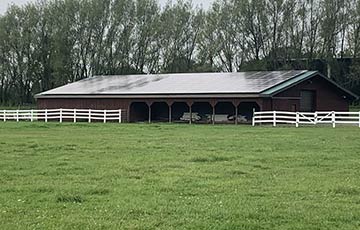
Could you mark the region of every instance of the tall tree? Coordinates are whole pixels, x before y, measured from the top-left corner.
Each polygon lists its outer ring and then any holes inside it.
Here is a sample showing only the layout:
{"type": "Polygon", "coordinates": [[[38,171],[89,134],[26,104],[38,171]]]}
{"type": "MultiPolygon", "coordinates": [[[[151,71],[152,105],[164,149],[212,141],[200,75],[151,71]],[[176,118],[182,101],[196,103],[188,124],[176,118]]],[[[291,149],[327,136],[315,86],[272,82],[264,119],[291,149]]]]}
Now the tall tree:
{"type": "Polygon", "coordinates": [[[32,103],[34,94],[71,82],[96,75],[174,72],[264,70],[299,68],[317,69],[324,72],[331,69],[331,77],[340,84],[360,92],[360,71],[359,67],[360,51],[360,1],[353,0],[216,0],[208,10],[195,8],[190,0],[169,1],[164,7],[160,7],[158,0],[41,0],[22,6],[11,6],[4,15],[0,15],[0,104],[32,103]]]}
{"type": "Polygon", "coordinates": [[[190,1],[179,0],[174,4],[169,2],[165,7],[160,17],[161,35],[161,60],[162,66],[161,70],[165,72],[188,72],[192,69],[194,54],[200,32],[200,14],[198,10],[194,10],[190,1]]]}

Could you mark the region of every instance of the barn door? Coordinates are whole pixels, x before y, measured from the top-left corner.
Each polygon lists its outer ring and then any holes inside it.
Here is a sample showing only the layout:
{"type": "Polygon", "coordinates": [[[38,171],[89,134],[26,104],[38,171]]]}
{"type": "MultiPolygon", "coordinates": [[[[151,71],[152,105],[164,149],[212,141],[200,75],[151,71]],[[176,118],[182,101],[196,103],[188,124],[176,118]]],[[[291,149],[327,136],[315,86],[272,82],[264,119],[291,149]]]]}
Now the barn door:
{"type": "Polygon", "coordinates": [[[302,93],[301,94],[300,109],[302,112],[313,112],[316,110],[315,95],[315,91],[308,90],[304,90],[300,92],[302,93]]]}

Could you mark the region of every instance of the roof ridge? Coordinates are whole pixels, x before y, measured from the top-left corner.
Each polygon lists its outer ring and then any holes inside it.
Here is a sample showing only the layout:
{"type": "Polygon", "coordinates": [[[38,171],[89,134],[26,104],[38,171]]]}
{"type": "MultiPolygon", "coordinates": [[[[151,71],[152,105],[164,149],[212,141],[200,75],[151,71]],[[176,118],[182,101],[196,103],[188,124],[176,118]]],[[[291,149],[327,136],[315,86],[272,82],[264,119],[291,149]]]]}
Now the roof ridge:
{"type": "Polygon", "coordinates": [[[137,76],[159,76],[178,75],[197,75],[216,74],[225,74],[229,75],[233,74],[252,73],[256,74],[257,73],[271,73],[282,72],[287,73],[293,71],[309,71],[307,70],[276,70],[272,71],[268,70],[263,71],[259,71],[253,70],[255,71],[249,71],[229,72],[202,72],[182,73],[169,73],[141,74],[128,74],[120,75],[122,74],[103,75],[94,75],[88,78],[82,79],[78,81],[81,81],[97,77],[114,77],[137,76]]]}

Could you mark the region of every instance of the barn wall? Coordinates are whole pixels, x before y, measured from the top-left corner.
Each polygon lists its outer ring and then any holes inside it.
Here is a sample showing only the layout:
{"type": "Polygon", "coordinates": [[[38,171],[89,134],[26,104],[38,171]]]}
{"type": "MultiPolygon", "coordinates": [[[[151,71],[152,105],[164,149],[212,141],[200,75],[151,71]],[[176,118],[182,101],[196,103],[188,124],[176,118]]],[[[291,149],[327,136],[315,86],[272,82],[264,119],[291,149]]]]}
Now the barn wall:
{"type": "Polygon", "coordinates": [[[66,109],[93,109],[106,110],[104,109],[112,110],[116,110],[121,109],[124,115],[123,117],[126,122],[127,120],[128,107],[130,102],[128,99],[90,99],[92,98],[86,99],[79,99],[73,98],[59,99],[55,98],[47,99],[42,99],[38,98],[37,101],[37,107],[40,109],[57,109],[61,108],[66,109]]]}
{"type": "Polygon", "coordinates": [[[274,99],[272,100],[272,104],[273,110],[282,111],[287,111],[296,112],[300,110],[300,99],[289,99],[283,98],[285,99],[274,99]]]}
{"type": "Polygon", "coordinates": [[[297,110],[301,109],[300,108],[300,94],[301,90],[310,90],[315,91],[316,97],[316,111],[349,111],[349,105],[350,103],[348,99],[344,98],[345,94],[341,91],[335,86],[321,77],[316,75],[316,77],[301,83],[274,96],[274,98],[272,101],[274,111],[277,110],[292,111],[295,105],[297,110]]]}
{"type": "Polygon", "coordinates": [[[37,100],[37,104],[39,109],[56,109],[58,108],[71,109],[75,108],[80,109],[122,109],[127,108],[128,102],[127,100],[111,99],[75,99],[69,98],[71,99],[39,99],[37,100]]]}
{"type": "Polygon", "coordinates": [[[265,111],[269,111],[273,110],[272,99],[270,98],[263,98],[262,101],[263,107],[262,105],[262,110],[265,111]]]}

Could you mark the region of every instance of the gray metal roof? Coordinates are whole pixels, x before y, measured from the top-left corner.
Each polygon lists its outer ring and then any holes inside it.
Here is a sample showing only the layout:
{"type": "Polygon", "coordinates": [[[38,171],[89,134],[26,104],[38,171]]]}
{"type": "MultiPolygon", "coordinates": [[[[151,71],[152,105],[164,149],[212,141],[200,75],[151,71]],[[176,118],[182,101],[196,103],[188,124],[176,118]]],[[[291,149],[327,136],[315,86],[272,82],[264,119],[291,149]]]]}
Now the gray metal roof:
{"type": "Polygon", "coordinates": [[[139,75],[96,76],[47,91],[37,95],[38,98],[44,97],[61,95],[65,96],[76,95],[95,95],[99,96],[106,95],[128,95],[132,96],[139,95],[183,95],[190,94],[194,95],[201,94],[259,94],[264,91],[307,72],[308,71],[296,71],[277,71],[249,72],[227,73],[200,73],[178,74],[139,75]]]}

